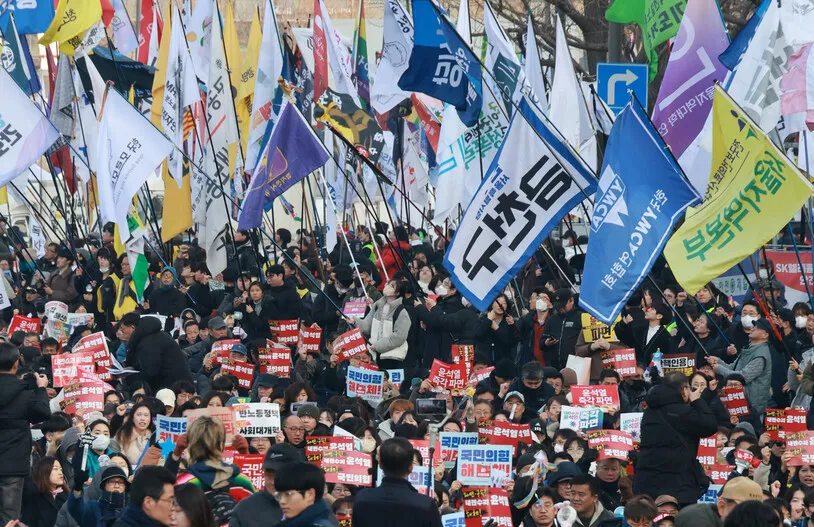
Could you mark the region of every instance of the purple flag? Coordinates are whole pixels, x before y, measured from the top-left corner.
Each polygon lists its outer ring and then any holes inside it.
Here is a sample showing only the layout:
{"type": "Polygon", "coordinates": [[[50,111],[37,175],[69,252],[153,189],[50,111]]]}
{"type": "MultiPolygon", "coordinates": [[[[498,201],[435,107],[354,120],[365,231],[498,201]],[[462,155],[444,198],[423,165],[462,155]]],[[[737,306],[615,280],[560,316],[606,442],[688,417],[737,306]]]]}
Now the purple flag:
{"type": "Polygon", "coordinates": [[[717,57],[729,47],[729,39],[716,0],[689,0],[671,54],[652,115],[652,122],[676,158],[680,157],[701,131],[712,107],[714,82],[723,80],[727,70],[717,57]]]}
{"type": "Polygon", "coordinates": [[[260,227],[262,223],[262,216],[265,205],[273,200],[289,188],[326,163],[328,159],[328,154],[301,115],[291,104],[287,104],[275,125],[262,153],[260,163],[256,168],[243,203],[243,209],[239,219],[239,230],[245,230],[260,227]]]}

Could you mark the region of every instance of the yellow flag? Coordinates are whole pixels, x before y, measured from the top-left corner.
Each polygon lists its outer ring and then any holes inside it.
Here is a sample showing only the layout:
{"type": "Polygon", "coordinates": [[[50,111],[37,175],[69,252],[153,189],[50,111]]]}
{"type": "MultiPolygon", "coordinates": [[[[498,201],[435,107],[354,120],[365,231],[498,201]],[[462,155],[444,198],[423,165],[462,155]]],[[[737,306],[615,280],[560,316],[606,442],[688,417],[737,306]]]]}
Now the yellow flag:
{"type": "Polygon", "coordinates": [[[165,5],[164,16],[163,15],[164,25],[161,41],[159,45],[159,51],[155,66],[156,68],[152,90],[153,99],[151,107],[151,122],[158,128],[163,130],[162,121],[161,122],[164,92],[171,34],[171,18],[169,10],[172,3],[168,1],[165,5]]]}
{"type": "Polygon", "coordinates": [[[164,185],[164,211],[161,230],[161,237],[163,242],[167,242],[177,235],[192,227],[191,191],[190,176],[186,174],[182,180],[182,184],[180,188],[174,179],[169,175],[166,162],[162,166],[162,178],[164,185]]]}
{"type": "Polygon", "coordinates": [[[262,36],[259,13],[255,10],[250,33],[245,61],[243,61],[241,70],[240,83],[236,100],[236,107],[243,150],[246,151],[252,108],[252,102],[256,79],[256,72],[261,44],[262,36]]]}
{"type": "Polygon", "coordinates": [[[60,0],[53,21],[41,38],[38,43],[45,46],[57,40],[60,44],[59,48],[62,53],[72,56],[77,48],[82,42],[85,32],[92,26],[101,20],[102,14],[101,2],[92,0],[60,0]]]}
{"type": "Polygon", "coordinates": [[[231,3],[227,3],[223,31],[223,40],[227,59],[230,71],[230,81],[235,94],[240,84],[240,78],[242,71],[242,60],[240,46],[235,24],[234,12],[231,3]]]}
{"type": "Polygon", "coordinates": [[[8,187],[4,186],[0,189],[0,205],[4,205],[8,204],[8,197],[7,188],[8,187]]]}
{"type": "Polygon", "coordinates": [[[721,87],[716,85],[713,106],[713,148],[710,181],[705,200],[701,206],[688,208],[684,224],[676,231],[666,245],[664,254],[678,282],[689,293],[694,294],[710,281],[731,268],[765,244],[781,230],[812,194],[812,187],[808,181],[721,87]]]}

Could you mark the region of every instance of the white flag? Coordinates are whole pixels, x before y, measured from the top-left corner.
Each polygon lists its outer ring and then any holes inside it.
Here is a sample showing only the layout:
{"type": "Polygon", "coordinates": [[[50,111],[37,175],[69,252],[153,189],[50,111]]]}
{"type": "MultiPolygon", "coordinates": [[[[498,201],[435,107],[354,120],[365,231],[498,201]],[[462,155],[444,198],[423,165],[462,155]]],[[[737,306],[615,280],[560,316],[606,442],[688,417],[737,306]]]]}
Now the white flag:
{"type": "Polygon", "coordinates": [[[210,52],[211,46],[210,42],[213,25],[213,17],[214,5],[212,0],[197,0],[188,22],[185,24],[186,34],[194,72],[204,85],[208,84],[209,78],[210,52]]]}
{"type": "Polygon", "coordinates": [[[160,19],[160,15],[157,8],[157,2],[153,2],[152,10],[153,12],[153,21],[150,25],[150,32],[148,46],[148,65],[155,66],[158,58],[160,44],[159,37],[159,26],[158,22],[160,19]]]}
{"type": "Polygon", "coordinates": [[[328,51],[329,65],[334,81],[336,87],[336,91],[350,95],[356,104],[361,106],[358,93],[352,80],[354,70],[352,57],[347,47],[342,40],[340,33],[333,28],[331,20],[323,0],[319,0],[322,22],[322,27],[326,38],[328,51]]]}
{"type": "MultiPolygon", "coordinates": [[[[75,163],[75,169],[77,174],[85,184],[90,180],[90,170],[95,170],[95,165],[98,130],[97,116],[88,96],[85,91],[79,75],[74,64],[70,64],[70,72],[72,79],[75,98],[74,106],[75,110],[74,129],[70,144],[74,150],[83,154],[85,158],[79,163],[75,163]]],[[[97,106],[101,105],[101,96],[94,95],[97,106]]],[[[90,64],[90,58],[85,57],[86,64],[90,64]]],[[[89,72],[93,65],[88,66],[89,72]]],[[[93,84],[93,75],[91,79],[93,84]]]]}
{"type": "Polygon", "coordinates": [[[387,0],[384,12],[384,37],[382,52],[382,56],[377,68],[375,77],[372,82],[371,104],[378,113],[385,114],[401,101],[410,96],[410,92],[405,92],[398,87],[398,81],[408,66],[414,39],[414,29],[409,15],[398,0],[387,0]]]}
{"type": "Polygon", "coordinates": [[[128,55],[138,48],[138,38],[132,25],[122,0],[111,0],[111,4],[114,9],[114,15],[111,20],[110,27],[112,34],[112,40],[117,50],[124,55],[128,55]]]}
{"type": "MultiPolygon", "coordinates": [[[[183,118],[184,108],[200,100],[200,95],[184,33],[177,10],[173,10],[172,21],[172,29],[168,59],[163,104],[162,119],[162,125],[164,132],[173,142],[177,147],[181,148],[183,140],[183,118]]],[[[173,149],[169,156],[168,163],[169,172],[180,188],[182,183],[183,173],[183,156],[179,150],[173,149]]]]}
{"type": "Polygon", "coordinates": [[[113,221],[130,233],[126,218],[131,206],[132,198],[155,170],[168,156],[173,149],[172,143],[144,117],[120,94],[113,88],[108,90],[101,116],[96,159],[95,163],[101,213],[103,221],[113,221]]]}
{"type": "MultiPolygon", "coordinates": [[[[484,22],[488,45],[486,59],[486,67],[494,76],[497,84],[498,92],[502,98],[503,105],[509,115],[513,114],[513,103],[517,103],[523,94],[527,94],[532,90],[527,82],[525,73],[515,53],[514,46],[510,41],[498,21],[489,2],[484,0],[484,22]]],[[[492,76],[487,76],[487,82],[492,83],[492,76]]]]}
{"type": "Polygon", "coordinates": [[[524,71],[532,92],[531,100],[538,106],[538,109],[547,115],[548,113],[549,105],[546,94],[546,86],[532,21],[531,15],[528,16],[526,39],[525,41],[526,51],[526,55],[524,71]]]}
{"type": "Polygon", "coordinates": [[[268,127],[273,126],[279,115],[280,108],[274,108],[274,104],[279,92],[278,80],[282,72],[283,64],[283,58],[280,37],[278,31],[274,6],[272,0],[267,0],[266,4],[263,24],[261,48],[258,61],[251,119],[245,161],[245,171],[252,174],[260,156],[261,143],[268,127]]]}

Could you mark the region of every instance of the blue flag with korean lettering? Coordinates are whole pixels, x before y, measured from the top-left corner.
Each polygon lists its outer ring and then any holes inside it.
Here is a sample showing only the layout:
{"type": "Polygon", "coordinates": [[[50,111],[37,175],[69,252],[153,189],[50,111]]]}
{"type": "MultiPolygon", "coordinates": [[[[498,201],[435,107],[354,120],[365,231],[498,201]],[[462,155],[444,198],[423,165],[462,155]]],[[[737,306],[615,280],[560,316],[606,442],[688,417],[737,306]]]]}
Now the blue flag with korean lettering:
{"type": "Polygon", "coordinates": [[[424,93],[455,106],[462,121],[467,127],[474,126],[479,118],[482,105],[482,73],[480,64],[468,45],[460,37],[447,19],[434,4],[431,0],[413,0],[412,5],[415,30],[414,44],[409,60],[408,67],[399,80],[397,85],[403,90],[424,93]]]}
{"type": "Polygon", "coordinates": [[[627,300],[649,271],[662,250],[675,224],[688,206],[700,201],[700,197],[688,182],[640,105],[632,100],[618,116],[610,133],[596,195],[582,283],[591,285],[581,289],[579,304],[596,318],[611,325],[627,300]]]}
{"type": "Polygon", "coordinates": [[[328,159],[328,153],[293,104],[286,104],[261,154],[260,162],[255,171],[248,188],[239,219],[239,230],[247,230],[261,226],[264,206],[312,172],[325,165],[328,159]]]}
{"type": "Polygon", "coordinates": [[[19,34],[23,35],[28,34],[44,33],[50,25],[55,15],[55,9],[54,2],[50,0],[0,0],[0,26],[5,27],[12,14],[13,14],[19,34]]]}

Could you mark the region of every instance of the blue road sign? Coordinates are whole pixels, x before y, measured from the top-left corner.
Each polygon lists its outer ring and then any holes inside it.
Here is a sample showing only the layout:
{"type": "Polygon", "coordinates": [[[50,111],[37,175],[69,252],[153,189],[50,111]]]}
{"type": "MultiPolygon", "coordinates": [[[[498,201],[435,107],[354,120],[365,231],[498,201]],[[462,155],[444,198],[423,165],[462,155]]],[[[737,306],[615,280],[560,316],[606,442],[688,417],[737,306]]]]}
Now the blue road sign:
{"type": "Polygon", "coordinates": [[[643,107],[647,109],[648,77],[648,64],[620,63],[598,63],[597,68],[597,91],[600,98],[617,114],[625,107],[629,100],[628,90],[632,90],[643,107]]]}

